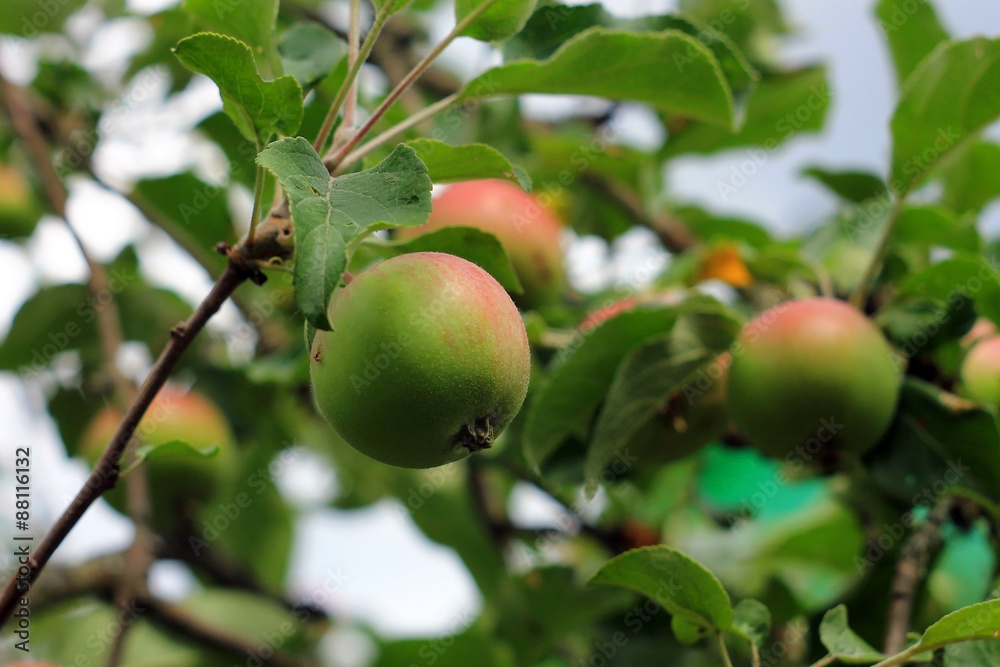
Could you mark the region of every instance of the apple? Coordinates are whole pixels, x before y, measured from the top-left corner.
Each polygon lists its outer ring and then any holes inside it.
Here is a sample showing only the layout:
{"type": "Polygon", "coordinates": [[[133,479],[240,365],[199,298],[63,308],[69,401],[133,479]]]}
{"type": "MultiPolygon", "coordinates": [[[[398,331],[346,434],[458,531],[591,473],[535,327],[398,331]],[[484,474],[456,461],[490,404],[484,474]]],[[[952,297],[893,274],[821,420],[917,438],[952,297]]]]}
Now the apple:
{"type": "MultiPolygon", "coordinates": [[[[214,456],[204,456],[188,451],[162,451],[140,465],[147,466],[153,525],[162,529],[183,525],[183,520],[194,518],[196,508],[208,501],[233,471],[235,455],[233,438],[228,422],[217,406],[200,394],[167,384],[157,395],[141,420],[122,458],[122,469],[126,468],[135,449],[142,445],[162,445],[176,441],[183,442],[200,451],[215,446],[219,448],[214,456]]],[[[92,465],[100,458],[113,437],[123,416],[117,408],[109,406],[98,413],[85,429],[81,439],[80,452],[92,465]]],[[[126,508],[122,482],[104,495],[113,506],[123,512],[126,508]]]]}
{"type": "Polygon", "coordinates": [[[526,396],[530,369],[529,343],[519,312],[503,288],[488,273],[469,261],[444,253],[424,252],[401,255],[380,263],[361,273],[332,298],[327,312],[333,331],[318,331],[312,343],[310,370],[315,399],[322,414],[344,441],[375,460],[404,468],[429,468],[455,461],[490,446],[519,410],[526,396]]]}
{"type": "Polygon", "coordinates": [[[966,348],[973,346],[976,342],[994,335],[997,333],[996,325],[990,320],[983,318],[978,318],[972,327],[960,340],[961,345],[966,348]]]}
{"type": "Polygon", "coordinates": [[[965,393],[970,398],[979,402],[993,406],[1000,406],[1000,335],[993,335],[979,340],[974,344],[966,355],[961,366],[960,374],[965,393]]]}
{"type": "Polygon", "coordinates": [[[565,280],[562,255],[559,239],[562,225],[556,216],[533,196],[511,182],[496,179],[463,182],[452,185],[433,202],[433,209],[426,224],[416,228],[400,228],[396,233],[398,238],[406,240],[427,232],[451,226],[465,226],[474,227],[496,236],[505,250],[524,289],[524,294],[514,296],[518,304],[526,308],[533,308],[556,301],[563,291],[565,280]]]}
{"type": "Polygon", "coordinates": [[[889,428],[898,399],[899,377],[893,351],[877,327],[860,312],[844,302],[824,297],[786,302],[761,313],[744,327],[734,347],[729,376],[729,410],[740,431],[765,454],[777,458],[796,456],[807,461],[816,456],[835,461],[840,454],[848,453],[859,456],[871,448],[889,428]]]}

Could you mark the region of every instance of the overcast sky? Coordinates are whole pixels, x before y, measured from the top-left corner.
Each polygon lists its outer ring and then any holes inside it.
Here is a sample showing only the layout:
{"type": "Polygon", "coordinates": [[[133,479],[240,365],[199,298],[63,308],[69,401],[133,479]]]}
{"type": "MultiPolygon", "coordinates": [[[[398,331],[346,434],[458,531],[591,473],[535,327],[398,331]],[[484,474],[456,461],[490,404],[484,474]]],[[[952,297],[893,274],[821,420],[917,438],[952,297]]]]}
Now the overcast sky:
{"type": "MultiPolygon", "coordinates": [[[[889,151],[888,126],[895,85],[891,67],[868,0],[787,0],[781,3],[797,33],[784,47],[785,60],[795,65],[821,61],[829,66],[833,96],[825,133],[795,139],[765,164],[747,184],[722,202],[716,187],[746,155],[740,149],[717,156],[675,159],[668,173],[671,196],[762,221],[778,234],[788,234],[814,226],[832,210],[834,201],[817,186],[796,176],[802,167],[817,163],[832,168],[859,168],[885,173],[889,151]]],[[[309,590],[338,572],[346,581],[335,598],[336,612],[370,622],[381,631],[402,635],[447,632],[479,607],[478,593],[463,565],[450,550],[431,544],[387,503],[354,513],[312,509],[303,517],[291,580],[294,590],[309,590]],[[387,576],[387,553],[394,562],[407,562],[408,572],[387,576]]],[[[163,82],[152,76],[141,83],[149,93],[133,112],[116,122],[99,154],[101,172],[114,182],[126,182],[143,173],[166,173],[193,165],[203,174],[217,173],[222,163],[218,151],[190,139],[185,129],[220,106],[216,88],[204,80],[163,106],[163,82]]],[[[210,279],[124,203],[94,187],[74,181],[70,211],[72,222],[98,257],[107,260],[133,239],[140,245],[143,270],[151,280],[174,287],[193,302],[205,295],[210,279]]],[[[12,459],[14,447],[32,443],[37,485],[33,490],[34,518],[41,521],[56,517],[86,475],[83,465],[66,460],[53,424],[45,416],[42,396],[29,394],[16,376],[0,373],[0,469],[12,459]]],[[[0,241],[0,338],[4,335],[16,310],[37,285],[82,280],[85,268],[66,233],[57,221],[45,221],[25,247],[0,241]]],[[[77,561],[98,551],[122,549],[130,537],[129,526],[104,505],[91,512],[56,555],[57,561],[77,561]]],[[[84,63],[114,80],[126,56],[151,36],[133,19],[108,25],[95,38],[84,63]]],[[[606,271],[596,271],[593,262],[603,256],[600,243],[581,243],[570,254],[581,287],[593,288],[651,252],[648,238],[640,232],[623,241],[624,255],[606,271]]],[[[935,3],[945,23],[956,37],[1000,34],[1000,14],[994,0],[935,3]]],[[[313,507],[324,502],[335,487],[330,474],[307,453],[295,458],[287,489],[313,489],[293,496],[300,506],[313,507]]],[[[494,61],[486,47],[462,39],[449,50],[444,61],[467,74],[494,61]]],[[[32,50],[8,41],[0,42],[0,62],[5,74],[21,82],[32,75],[32,50]]],[[[639,110],[627,110],[625,139],[640,145],[657,131],[639,110]]],[[[676,2],[605,1],[609,11],[622,14],[667,12],[676,2]]],[[[544,501],[523,490],[514,510],[526,520],[537,519],[548,511],[544,501]]],[[[157,575],[157,585],[176,592],[191,583],[182,568],[165,567],[157,575]]],[[[526,106],[533,113],[558,114],[566,110],[566,100],[545,104],[534,98],[526,106]]],[[[72,24],[79,35],[88,35],[99,22],[99,15],[84,15],[72,24]]],[[[130,0],[135,10],[150,11],[175,3],[168,0],[130,0]]],[[[1000,231],[1000,207],[993,205],[985,217],[985,230],[1000,231]]],[[[235,195],[232,204],[249,219],[248,195],[235,195]]],[[[124,358],[138,372],[150,362],[140,353],[124,358]]],[[[213,326],[232,326],[237,317],[230,306],[213,326]]],[[[0,478],[0,498],[12,497],[10,475],[0,478]]],[[[11,525],[2,514],[11,508],[0,503],[0,526],[11,525]]],[[[437,31],[442,35],[450,27],[442,22],[437,31]]],[[[339,646],[358,647],[357,642],[343,641],[339,646]]]]}

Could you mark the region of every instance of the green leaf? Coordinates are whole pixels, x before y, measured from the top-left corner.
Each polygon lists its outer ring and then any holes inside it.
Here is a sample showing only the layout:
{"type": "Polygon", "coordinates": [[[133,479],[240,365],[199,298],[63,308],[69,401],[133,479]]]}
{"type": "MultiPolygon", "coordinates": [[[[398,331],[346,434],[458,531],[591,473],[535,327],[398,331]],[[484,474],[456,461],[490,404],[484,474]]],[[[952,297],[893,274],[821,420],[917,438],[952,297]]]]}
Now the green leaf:
{"type": "MultiPolygon", "coordinates": [[[[910,418],[950,461],[954,462],[960,474],[966,473],[981,480],[995,500],[1000,492],[1000,430],[994,413],[981,405],[961,398],[914,378],[907,378],[901,393],[899,413],[910,418]]],[[[959,485],[970,486],[970,480],[959,477],[959,485]]]]}
{"type": "Polygon", "coordinates": [[[611,614],[623,614],[635,605],[635,597],[630,591],[615,588],[580,586],[575,568],[564,566],[546,566],[534,569],[521,576],[512,577],[506,582],[497,600],[498,636],[514,645],[518,655],[518,664],[537,665],[539,660],[580,630],[611,614]]]}
{"type": "Polygon", "coordinates": [[[178,457],[212,457],[217,455],[220,449],[216,444],[200,450],[185,442],[179,441],[171,441],[153,445],[143,445],[137,449],[135,457],[126,469],[120,475],[125,476],[145,461],[167,457],[171,458],[178,457]]]}
{"type": "MultiPolygon", "coordinates": [[[[273,449],[258,442],[243,454],[230,484],[218,496],[237,507],[217,503],[205,508],[195,534],[186,539],[195,556],[203,549],[211,549],[213,554],[221,559],[234,561],[242,569],[251,571],[257,580],[270,590],[281,591],[285,585],[292,552],[295,514],[283,497],[277,486],[272,466],[275,461],[284,462],[294,455],[294,451],[283,450],[280,458],[273,458],[273,449]],[[228,527],[215,533],[211,532],[214,526],[225,525],[223,519],[228,519],[228,527]],[[197,543],[197,539],[203,540],[209,544],[197,543]],[[234,510],[239,514],[233,517],[234,510]]],[[[283,406],[278,405],[269,411],[260,409],[260,405],[275,406],[275,402],[261,403],[255,405],[262,414],[257,417],[273,422],[283,406]]],[[[258,423],[252,436],[263,439],[262,429],[258,423]]],[[[228,384],[226,388],[232,391],[232,384],[228,384]]],[[[235,379],[230,375],[229,383],[235,379]]]]}
{"type": "Polygon", "coordinates": [[[859,204],[873,197],[883,198],[888,196],[888,190],[881,178],[867,172],[857,171],[833,171],[818,167],[809,167],[802,171],[803,175],[811,177],[828,188],[832,192],[847,201],[859,204]]]}
{"type": "Polygon", "coordinates": [[[302,617],[291,610],[285,608],[278,602],[250,592],[218,588],[209,588],[195,593],[178,605],[193,618],[213,628],[219,628],[226,634],[251,646],[271,646],[273,650],[280,650],[286,653],[299,654],[308,646],[302,617]],[[280,646],[276,637],[281,637],[280,646]]]}
{"type": "Polygon", "coordinates": [[[317,328],[329,330],[326,311],[329,298],[340,282],[350,254],[359,242],[372,232],[392,227],[417,226],[426,222],[431,208],[431,183],[425,167],[411,148],[400,145],[383,161],[371,169],[331,179],[319,156],[307,140],[298,136],[274,142],[258,155],[257,162],[271,171],[286,191],[294,224],[296,253],[294,283],[296,298],[306,317],[317,328]]]}
{"type": "Polygon", "coordinates": [[[953,491],[964,489],[980,491],[996,500],[1000,484],[1000,433],[995,416],[980,405],[956,396],[915,378],[907,378],[902,385],[896,418],[883,440],[866,458],[866,464],[872,477],[888,495],[909,503],[927,502],[927,490],[935,488],[935,493],[944,484],[953,491]]]}
{"type": "Polygon", "coordinates": [[[995,665],[1000,664],[1000,641],[975,641],[966,642],[947,647],[945,651],[944,667],[981,667],[985,665],[995,665]]]}
{"type": "Polygon", "coordinates": [[[491,634],[484,631],[475,625],[468,627],[472,620],[463,616],[459,616],[451,634],[437,639],[409,639],[389,641],[380,644],[377,659],[371,663],[374,667],[396,667],[412,665],[425,665],[429,662],[436,667],[467,667],[471,665],[478,667],[512,667],[513,663],[504,654],[491,634]]]}
{"type": "Polygon", "coordinates": [[[632,550],[616,557],[604,564],[588,583],[592,585],[613,585],[632,589],[650,598],[664,607],[673,615],[682,618],[681,622],[711,631],[724,631],[731,628],[734,618],[733,609],[728,595],[717,578],[708,569],[682,552],[668,546],[656,546],[632,550]]]}
{"type": "Polygon", "coordinates": [[[751,599],[743,599],[733,608],[734,616],[733,625],[731,629],[760,649],[769,635],[771,624],[771,614],[767,606],[757,600],[751,599]]]}
{"type": "Polygon", "coordinates": [[[455,550],[467,567],[486,598],[493,598],[501,585],[504,569],[504,562],[493,541],[488,528],[476,511],[476,500],[472,498],[463,476],[470,473],[460,467],[447,471],[439,469],[394,476],[394,494],[406,507],[414,522],[429,539],[455,550]],[[434,490],[425,497],[427,489],[434,490]]]}
{"type": "Polygon", "coordinates": [[[534,10],[537,0],[455,0],[455,13],[456,23],[460,22],[476,9],[488,2],[494,3],[475,19],[462,34],[481,41],[502,41],[517,33],[522,29],[534,10]]]}
{"type": "Polygon", "coordinates": [[[901,196],[915,186],[932,167],[962,141],[1000,117],[1000,41],[979,37],[964,41],[942,43],[918,66],[906,81],[891,122],[893,143],[890,189],[901,196]]]}
{"type": "Polygon", "coordinates": [[[905,0],[880,0],[876,6],[875,11],[879,25],[889,44],[897,75],[898,82],[902,84],[922,60],[941,42],[949,39],[949,35],[939,21],[933,6],[930,1],[912,2],[905,0]]]}
{"type": "Polygon", "coordinates": [[[702,38],[702,42],[715,56],[735,97],[740,97],[746,94],[758,78],[757,73],[740,51],[725,34],[715,31],[711,32],[712,40],[703,40],[709,29],[695,19],[677,15],[645,16],[634,19],[622,19],[604,10],[600,3],[579,6],[547,5],[538,9],[519,33],[503,44],[505,59],[510,60],[522,58],[541,59],[551,56],[562,44],[581,32],[596,26],[612,29],[622,29],[637,32],[657,32],[667,30],[678,30],[697,39],[702,38]]]}
{"type": "MultiPolygon", "coordinates": [[[[26,301],[17,312],[5,339],[0,344],[0,369],[16,371],[26,378],[44,372],[55,357],[68,350],[78,350],[85,366],[100,364],[102,356],[96,325],[98,302],[83,284],[64,284],[41,289],[26,301]]],[[[121,318],[125,340],[144,341],[156,355],[170,337],[170,329],[190,315],[191,307],[173,292],[146,286],[134,271],[123,268],[109,271],[110,284],[121,292],[115,296],[121,318]]]]}
{"type": "Polygon", "coordinates": [[[521,294],[523,289],[503,247],[495,236],[479,229],[468,227],[446,227],[435,231],[426,233],[405,242],[377,242],[365,247],[386,258],[412,252],[441,252],[461,257],[472,262],[492,275],[507,291],[521,294]]]}
{"type": "Polygon", "coordinates": [[[980,237],[973,221],[961,221],[948,209],[938,206],[908,206],[901,213],[893,230],[891,240],[892,244],[914,244],[928,247],[937,246],[963,251],[978,252],[982,250],[980,237]]]}
{"type": "Polygon", "coordinates": [[[639,308],[610,318],[592,330],[579,334],[566,349],[547,381],[537,393],[528,412],[524,437],[526,458],[533,465],[539,465],[552,454],[565,439],[573,435],[584,438],[589,430],[594,413],[606,394],[619,364],[633,346],[666,333],[672,328],[678,317],[677,309],[659,307],[655,308],[639,308]]]}
{"type": "Polygon", "coordinates": [[[945,616],[928,628],[922,636],[917,646],[926,652],[949,644],[974,640],[1000,640],[1000,599],[967,606],[945,616]]]}
{"type": "MultiPolygon", "coordinates": [[[[228,206],[226,185],[215,185],[207,183],[188,171],[162,178],[142,180],[135,184],[133,194],[146,206],[173,221],[175,229],[173,234],[184,238],[182,245],[186,247],[196,246],[202,250],[201,256],[220,271],[225,268],[226,258],[213,251],[215,247],[221,241],[234,242],[236,236],[228,206]]],[[[230,129],[231,124],[223,120],[230,129]]]]}
{"type": "Polygon", "coordinates": [[[346,42],[325,28],[315,23],[300,23],[292,26],[282,34],[278,47],[283,66],[284,73],[295,78],[303,90],[308,90],[332,72],[347,55],[348,49],[346,42]]]}
{"type": "Polygon", "coordinates": [[[746,103],[745,119],[739,131],[733,133],[726,127],[695,123],[682,126],[672,132],[661,153],[664,158],[686,153],[708,153],[739,146],[762,146],[764,151],[751,152],[751,159],[758,170],[768,158],[768,154],[797,133],[819,131],[824,125],[830,99],[830,92],[825,68],[819,65],[792,71],[775,73],[764,76],[750,95],[746,103]]]}
{"type": "Polygon", "coordinates": [[[729,217],[718,217],[700,208],[692,206],[683,206],[673,209],[672,213],[685,224],[689,230],[704,242],[708,242],[725,239],[737,241],[756,248],[764,248],[772,245],[772,239],[769,233],[758,224],[748,220],[729,217]]]}
{"type": "Polygon", "coordinates": [[[954,160],[942,165],[941,174],[944,187],[941,203],[960,214],[968,212],[978,213],[989,203],[1000,196],[1000,145],[989,142],[978,142],[969,146],[954,160]]]}
{"type": "Polygon", "coordinates": [[[264,81],[256,69],[251,48],[235,39],[214,33],[200,33],[179,41],[173,52],[187,68],[210,77],[219,86],[225,112],[231,118],[245,138],[263,145],[274,133],[293,134],[298,130],[303,115],[302,89],[292,76],[284,76],[272,81],[264,81]]]}
{"type": "Polygon", "coordinates": [[[901,295],[880,309],[875,319],[888,338],[907,357],[923,354],[944,344],[958,339],[972,327],[976,317],[970,298],[960,293],[947,301],[916,295],[901,295]]]}
{"type": "Polygon", "coordinates": [[[262,70],[276,76],[281,75],[275,40],[275,28],[278,12],[279,0],[184,0],[183,8],[198,19],[211,31],[232,37],[250,47],[262,70]]]}
{"type": "Polygon", "coordinates": [[[882,660],[885,656],[867,643],[848,626],[847,609],[845,605],[841,604],[825,613],[819,629],[820,640],[827,650],[841,662],[852,664],[869,664],[882,660]]]}
{"type": "Polygon", "coordinates": [[[381,13],[395,14],[403,10],[408,6],[413,3],[414,0],[372,0],[372,3],[376,10],[381,13]]]}
{"type": "Polygon", "coordinates": [[[539,93],[591,95],[616,100],[630,100],[649,103],[655,107],[728,128],[734,126],[734,104],[732,95],[718,62],[710,51],[686,34],[675,30],[642,34],[594,27],[574,37],[545,61],[519,60],[488,70],[468,83],[460,93],[460,100],[477,100],[500,96],[539,93]]]}
{"type": "Polygon", "coordinates": [[[781,35],[786,34],[789,30],[776,0],[756,0],[745,2],[734,2],[730,0],[683,0],[679,3],[681,11],[710,27],[713,39],[720,32],[736,44],[741,51],[752,61],[769,65],[774,59],[774,44],[779,41],[781,35]]]}
{"type": "Polygon", "coordinates": [[[470,180],[493,178],[510,180],[521,186],[528,193],[531,189],[531,179],[523,169],[513,166],[503,154],[486,144],[472,144],[456,146],[432,139],[417,139],[407,142],[427,167],[431,180],[436,183],[447,183],[470,180]]]}
{"type": "Polygon", "coordinates": [[[584,472],[588,494],[595,492],[601,475],[607,465],[630,441],[673,393],[680,389],[688,378],[717,355],[729,347],[739,330],[739,321],[724,313],[707,313],[683,315],[669,336],[655,340],[630,352],[618,369],[601,410],[586,457],[584,472]]]}
{"type": "Polygon", "coordinates": [[[5,33],[28,39],[35,37],[39,32],[59,32],[62,28],[63,23],[68,16],[85,4],[85,0],[76,0],[54,1],[43,6],[38,0],[8,0],[4,5],[4,9],[0,14],[0,33],[5,33]]]}
{"type": "Polygon", "coordinates": [[[899,294],[923,296],[947,301],[961,294],[971,297],[974,301],[979,314],[990,319],[996,323],[1000,323],[1000,284],[995,266],[996,257],[985,257],[979,254],[956,253],[953,257],[906,276],[899,283],[899,294]]]}

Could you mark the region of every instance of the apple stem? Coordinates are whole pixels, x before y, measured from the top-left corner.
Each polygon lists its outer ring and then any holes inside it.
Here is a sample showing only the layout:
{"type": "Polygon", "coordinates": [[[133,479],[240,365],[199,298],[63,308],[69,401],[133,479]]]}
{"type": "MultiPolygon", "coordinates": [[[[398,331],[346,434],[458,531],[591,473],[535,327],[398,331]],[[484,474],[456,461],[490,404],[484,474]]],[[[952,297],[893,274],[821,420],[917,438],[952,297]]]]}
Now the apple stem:
{"type": "Polygon", "coordinates": [[[880,234],[875,250],[865,271],[850,297],[850,303],[860,310],[863,310],[871,288],[881,269],[893,230],[902,212],[904,202],[903,198],[897,198],[880,234]]]}

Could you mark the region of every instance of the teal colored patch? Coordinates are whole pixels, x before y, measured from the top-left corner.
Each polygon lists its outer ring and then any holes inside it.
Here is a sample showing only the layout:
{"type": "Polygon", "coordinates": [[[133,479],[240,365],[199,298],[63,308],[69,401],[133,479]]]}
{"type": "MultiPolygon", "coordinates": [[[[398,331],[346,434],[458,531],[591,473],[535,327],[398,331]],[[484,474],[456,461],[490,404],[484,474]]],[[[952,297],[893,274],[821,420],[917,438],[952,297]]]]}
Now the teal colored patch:
{"type": "Polygon", "coordinates": [[[703,451],[704,463],[698,482],[698,492],[703,501],[719,511],[735,513],[742,518],[756,517],[762,519],[775,519],[786,516],[829,496],[826,482],[821,479],[790,480],[782,472],[782,467],[779,462],[764,457],[751,448],[734,449],[714,442],[703,451]]]}
{"type": "Polygon", "coordinates": [[[944,614],[963,607],[983,601],[989,593],[991,576],[996,564],[996,557],[991,548],[984,527],[979,525],[968,531],[961,531],[948,524],[942,532],[945,537],[945,544],[934,569],[928,580],[928,586],[934,598],[941,606],[944,614]]]}

